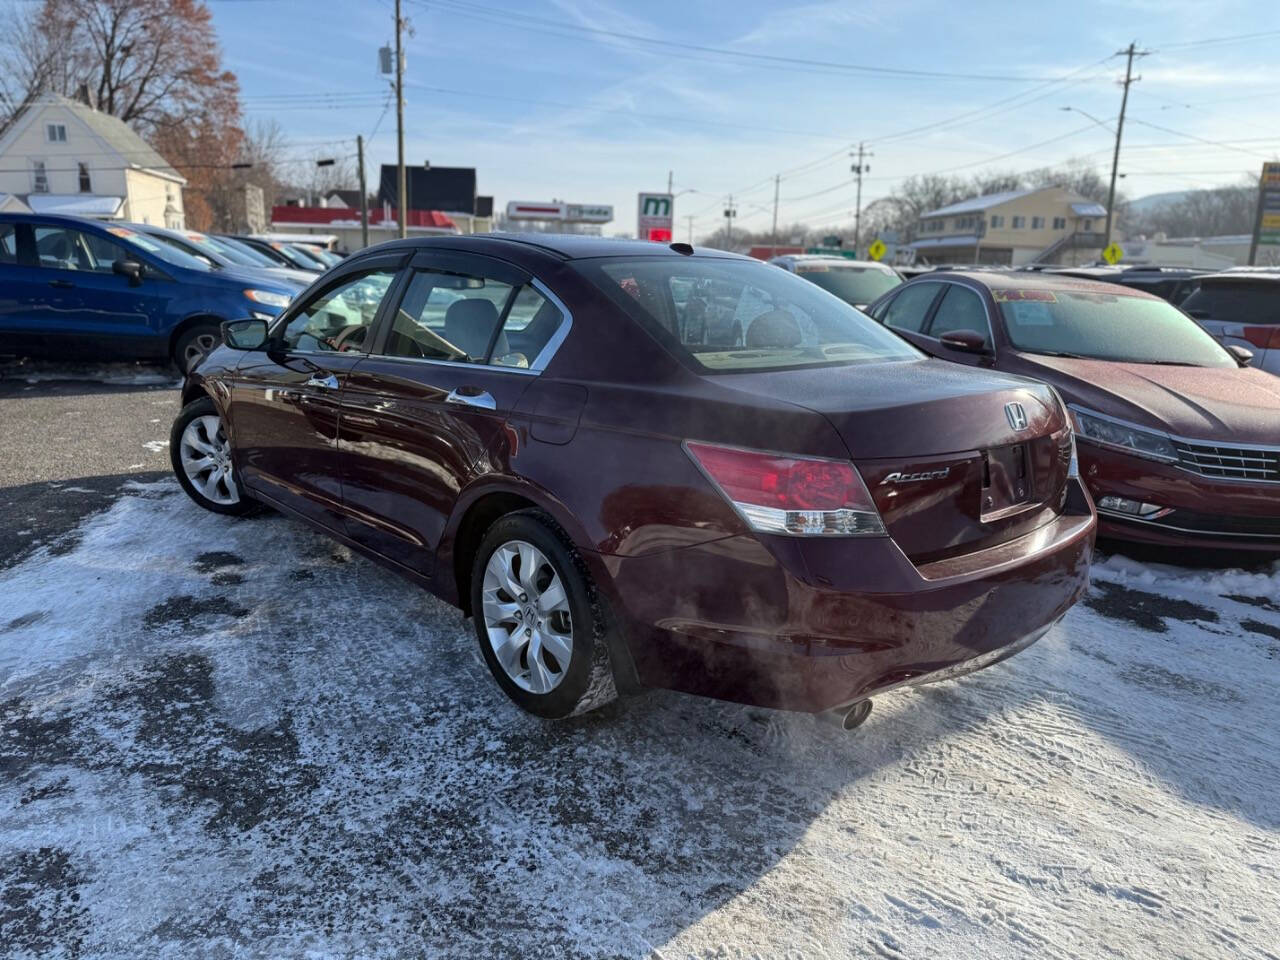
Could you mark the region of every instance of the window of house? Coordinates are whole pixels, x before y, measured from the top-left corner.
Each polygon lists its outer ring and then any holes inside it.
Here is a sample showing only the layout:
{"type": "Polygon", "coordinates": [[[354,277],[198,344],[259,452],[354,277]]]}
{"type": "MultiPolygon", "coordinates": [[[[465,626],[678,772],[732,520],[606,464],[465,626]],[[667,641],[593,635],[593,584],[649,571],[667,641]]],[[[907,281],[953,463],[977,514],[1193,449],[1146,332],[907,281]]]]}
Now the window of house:
{"type": "Polygon", "coordinates": [[[32,191],[36,193],[48,193],[49,187],[45,161],[41,160],[32,160],[32,191]]]}
{"type": "Polygon", "coordinates": [[[1036,230],[1043,229],[1045,224],[1045,218],[1041,216],[1033,216],[1032,221],[1031,228],[1036,230]]]}
{"type": "Polygon", "coordinates": [[[82,193],[92,193],[91,180],[88,163],[78,162],[78,168],[79,190],[82,193]]]}
{"type": "Polygon", "coordinates": [[[1063,217],[1054,217],[1052,223],[1052,228],[1055,230],[1062,230],[1066,228],[1066,219],[1063,217]]]}
{"type": "Polygon", "coordinates": [[[65,124],[51,124],[46,124],[46,129],[47,141],[51,143],[61,143],[66,142],[67,137],[65,124]]]}
{"type": "Polygon", "coordinates": [[[1012,229],[1023,229],[1026,224],[1026,220],[1025,216],[1013,216],[1011,224],[1012,229]]]}
{"type": "Polygon", "coordinates": [[[1004,226],[1004,215],[992,215],[990,218],[990,225],[992,229],[998,229],[1004,226]]]}
{"type": "Polygon", "coordinates": [[[1082,230],[1087,232],[1092,231],[1093,227],[1093,221],[1090,219],[1085,219],[1082,224],[1082,230]]]}

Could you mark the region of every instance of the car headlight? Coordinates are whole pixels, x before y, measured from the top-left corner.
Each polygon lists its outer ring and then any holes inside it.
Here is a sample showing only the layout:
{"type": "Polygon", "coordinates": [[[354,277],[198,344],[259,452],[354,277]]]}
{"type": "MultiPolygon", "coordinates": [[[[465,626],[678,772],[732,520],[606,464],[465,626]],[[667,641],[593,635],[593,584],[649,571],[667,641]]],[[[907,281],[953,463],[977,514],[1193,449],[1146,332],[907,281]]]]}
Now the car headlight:
{"type": "Polygon", "coordinates": [[[1098,414],[1073,405],[1069,408],[1074,416],[1077,437],[1082,440],[1125,451],[1133,455],[1164,462],[1178,462],[1178,454],[1168,436],[1162,433],[1098,414]]]}
{"type": "Polygon", "coordinates": [[[269,291],[250,289],[245,289],[243,294],[250,300],[270,306],[281,308],[288,306],[292,298],[287,295],[269,291]]]}

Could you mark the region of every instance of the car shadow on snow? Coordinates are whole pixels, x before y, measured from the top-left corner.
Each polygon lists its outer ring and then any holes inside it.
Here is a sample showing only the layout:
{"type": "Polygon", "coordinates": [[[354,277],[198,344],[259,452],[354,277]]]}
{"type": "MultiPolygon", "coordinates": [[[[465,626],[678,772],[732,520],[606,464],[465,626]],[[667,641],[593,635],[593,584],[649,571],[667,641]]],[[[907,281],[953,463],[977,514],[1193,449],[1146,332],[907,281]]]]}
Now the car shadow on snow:
{"type": "MultiPolygon", "coordinates": [[[[804,717],[661,693],[624,700],[576,720],[548,724],[510,705],[486,673],[470,628],[455,611],[330,541],[274,514],[245,522],[200,513],[166,483],[129,497],[85,526],[69,553],[31,558],[8,571],[17,578],[68,577],[113,552],[154,554],[101,601],[101,623],[77,622],[75,659],[0,678],[0,791],[1,884],[51,884],[49,894],[0,905],[0,939],[39,954],[59,923],[89,954],[126,955],[168,949],[195,956],[231,946],[266,955],[324,951],[396,956],[429,951],[487,957],[647,957],[705,916],[745,896],[787,856],[811,856],[805,834],[836,802],[845,812],[837,830],[870,857],[894,817],[909,825],[911,792],[879,797],[884,771],[908,769],[918,790],[949,776],[947,743],[981,745],[989,737],[1042,752],[1036,728],[1063,714],[1116,743],[1188,800],[1271,825],[1275,821],[1242,786],[1258,780],[1241,728],[1210,717],[1206,689],[1181,687],[1169,655],[1196,641],[1186,624],[1155,638],[1095,611],[1072,616],[1044,641],[1003,665],[966,679],[890,696],[855,735],[804,717]],[[865,822],[850,814],[864,805],[883,811],[865,822]],[[1195,750],[1178,733],[1196,724],[1195,750]],[[1169,677],[1140,669],[1146,661],[1163,666],[1169,677]],[[84,822],[114,825],[88,835],[84,822]]],[[[0,645],[35,643],[66,626],[56,605],[43,604],[0,624],[0,645]]],[[[1042,763],[1080,763],[1067,754],[1042,763]]]]}

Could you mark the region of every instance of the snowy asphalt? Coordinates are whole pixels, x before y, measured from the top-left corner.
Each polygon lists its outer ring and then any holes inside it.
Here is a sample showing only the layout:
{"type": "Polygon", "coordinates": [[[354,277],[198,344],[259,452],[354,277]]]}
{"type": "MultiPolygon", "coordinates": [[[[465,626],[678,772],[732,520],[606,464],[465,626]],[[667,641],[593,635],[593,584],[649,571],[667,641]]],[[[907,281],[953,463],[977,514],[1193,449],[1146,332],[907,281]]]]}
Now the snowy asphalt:
{"type": "Polygon", "coordinates": [[[1114,557],[1098,565],[1090,597],[1029,651],[975,676],[878,698],[871,720],[853,736],[811,719],[656,692],[569,722],[549,724],[521,714],[497,691],[458,612],[278,514],[237,521],[198,511],[163,473],[175,394],[162,376],[155,385],[0,381],[0,957],[616,957],[620,958],[1067,957],[1280,957],[1280,565],[1229,572],[1168,567],[1114,557]]]}

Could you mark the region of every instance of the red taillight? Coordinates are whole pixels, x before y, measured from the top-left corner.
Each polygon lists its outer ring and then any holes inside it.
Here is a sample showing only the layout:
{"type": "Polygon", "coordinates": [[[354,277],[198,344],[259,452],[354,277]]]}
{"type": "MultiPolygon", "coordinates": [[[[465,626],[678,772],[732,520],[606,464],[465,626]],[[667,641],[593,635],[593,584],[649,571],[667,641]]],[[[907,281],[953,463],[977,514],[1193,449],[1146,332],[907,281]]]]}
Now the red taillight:
{"type": "Polygon", "coordinates": [[[849,462],[786,456],[692,442],[685,444],[690,454],[754,529],[768,532],[843,535],[866,534],[879,535],[884,533],[884,527],[872,499],[855,467],[849,462]]]}

